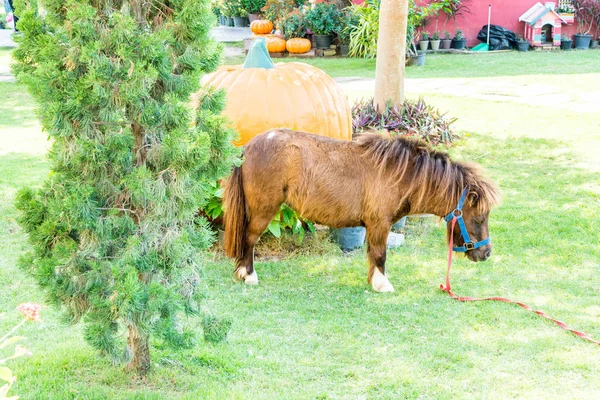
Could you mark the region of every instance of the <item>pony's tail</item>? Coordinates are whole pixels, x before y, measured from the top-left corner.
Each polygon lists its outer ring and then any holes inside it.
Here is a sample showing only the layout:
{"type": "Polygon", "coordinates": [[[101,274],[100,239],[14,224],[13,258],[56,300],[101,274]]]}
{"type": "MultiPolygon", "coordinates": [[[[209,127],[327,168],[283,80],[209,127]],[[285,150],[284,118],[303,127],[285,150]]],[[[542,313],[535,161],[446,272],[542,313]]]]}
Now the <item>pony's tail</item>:
{"type": "Polygon", "coordinates": [[[234,167],[233,171],[226,183],[224,194],[224,216],[225,234],[224,243],[225,251],[228,257],[240,260],[244,255],[246,236],[247,219],[246,216],[246,202],[243,187],[241,167],[234,167]]]}

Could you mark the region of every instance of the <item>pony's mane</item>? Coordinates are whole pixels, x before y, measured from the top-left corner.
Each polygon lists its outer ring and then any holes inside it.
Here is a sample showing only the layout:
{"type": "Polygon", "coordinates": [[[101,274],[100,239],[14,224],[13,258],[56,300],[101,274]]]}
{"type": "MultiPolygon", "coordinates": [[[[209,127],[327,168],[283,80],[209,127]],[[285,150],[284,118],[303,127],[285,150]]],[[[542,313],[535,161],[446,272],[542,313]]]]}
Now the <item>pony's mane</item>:
{"type": "Polygon", "coordinates": [[[398,136],[387,137],[377,134],[363,134],[358,137],[357,141],[360,147],[364,149],[364,156],[371,158],[374,164],[381,174],[393,176],[393,184],[403,183],[404,195],[401,201],[409,200],[412,211],[427,209],[447,210],[448,212],[455,208],[464,188],[469,185],[470,192],[477,195],[468,197],[471,206],[476,208],[479,214],[487,213],[499,202],[500,198],[499,192],[495,184],[485,176],[478,165],[452,161],[447,153],[433,150],[422,140],[410,139],[398,136]]]}

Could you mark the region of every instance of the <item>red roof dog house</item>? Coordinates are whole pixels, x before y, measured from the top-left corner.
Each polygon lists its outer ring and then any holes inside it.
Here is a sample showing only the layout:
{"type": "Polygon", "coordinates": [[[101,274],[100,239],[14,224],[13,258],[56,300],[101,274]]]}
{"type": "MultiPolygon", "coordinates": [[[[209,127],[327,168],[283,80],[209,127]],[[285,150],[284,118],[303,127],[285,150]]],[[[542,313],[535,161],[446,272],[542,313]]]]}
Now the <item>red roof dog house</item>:
{"type": "Polygon", "coordinates": [[[551,44],[555,46],[560,46],[561,42],[562,25],[568,23],[554,9],[555,3],[547,3],[544,5],[538,2],[520,17],[519,21],[525,22],[524,34],[524,38],[528,40],[533,46],[541,46],[545,44],[551,44]]]}

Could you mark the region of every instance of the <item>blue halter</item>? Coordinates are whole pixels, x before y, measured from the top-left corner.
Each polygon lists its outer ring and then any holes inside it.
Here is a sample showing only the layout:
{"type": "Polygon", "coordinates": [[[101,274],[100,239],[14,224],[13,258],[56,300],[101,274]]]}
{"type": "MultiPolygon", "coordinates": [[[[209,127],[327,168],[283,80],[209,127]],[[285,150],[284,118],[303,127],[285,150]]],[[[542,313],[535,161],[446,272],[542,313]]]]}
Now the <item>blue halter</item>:
{"type": "Polygon", "coordinates": [[[472,242],[469,235],[465,225],[462,213],[462,209],[467,195],[469,191],[469,187],[466,187],[463,192],[456,208],[456,209],[447,214],[444,218],[446,222],[450,222],[454,218],[456,218],[462,236],[464,241],[464,245],[459,247],[453,247],[453,251],[458,252],[465,252],[476,249],[480,247],[484,246],[490,243],[490,237],[475,243],[472,242]]]}

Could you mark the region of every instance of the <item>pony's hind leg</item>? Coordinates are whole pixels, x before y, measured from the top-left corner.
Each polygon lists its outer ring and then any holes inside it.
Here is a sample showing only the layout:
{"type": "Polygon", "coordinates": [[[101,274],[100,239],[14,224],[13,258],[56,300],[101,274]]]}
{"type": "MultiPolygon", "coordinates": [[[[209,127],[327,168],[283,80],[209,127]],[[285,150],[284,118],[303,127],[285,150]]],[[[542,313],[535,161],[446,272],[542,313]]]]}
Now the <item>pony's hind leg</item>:
{"type": "Polygon", "coordinates": [[[394,288],[389,281],[385,274],[386,249],[388,232],[391,226],[383,226],[377,225],[371,226],[367,225],[367,241],[368,245],[367,254],[369,265],[368,280],[371,284],[373,289],[377,292],[394,292],[394,288]]]}
{"type": "Polygon", "coordinates": [[[279,205],[270,207],[268,210],[263,209],[258,212],[253,212],[250,220],[247,226],[246,239],[243,258],[237,261],[234,274],[239,280],[243,280],[247,284],[258,284],[258,276],[254,268],[254,247],[265,230],[267,229],[268,225],[273,218],[279,208],[279,205]]]}

